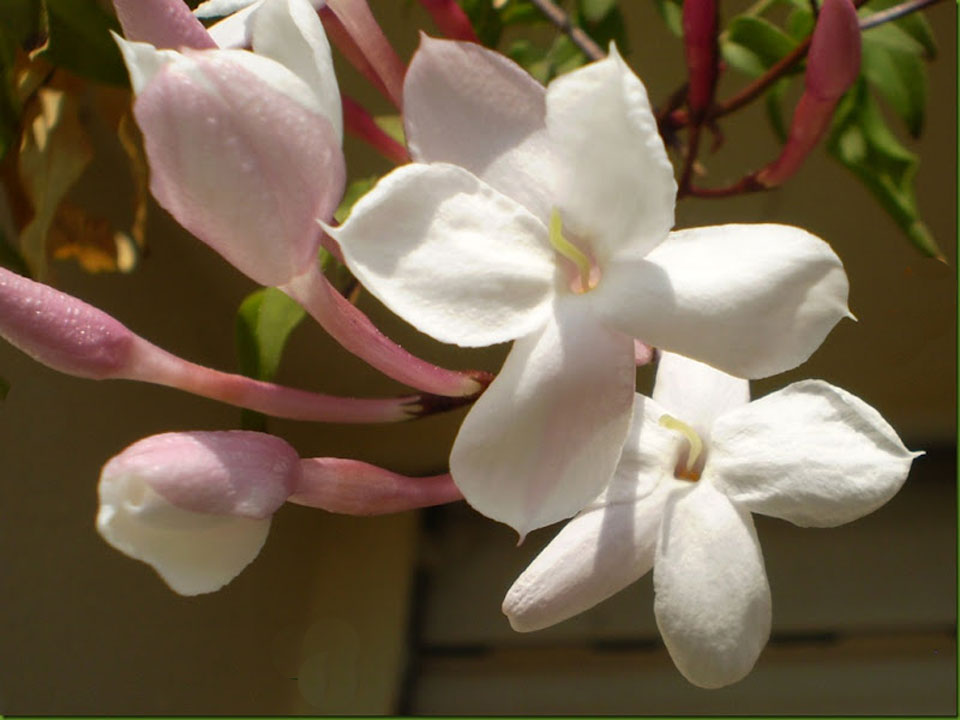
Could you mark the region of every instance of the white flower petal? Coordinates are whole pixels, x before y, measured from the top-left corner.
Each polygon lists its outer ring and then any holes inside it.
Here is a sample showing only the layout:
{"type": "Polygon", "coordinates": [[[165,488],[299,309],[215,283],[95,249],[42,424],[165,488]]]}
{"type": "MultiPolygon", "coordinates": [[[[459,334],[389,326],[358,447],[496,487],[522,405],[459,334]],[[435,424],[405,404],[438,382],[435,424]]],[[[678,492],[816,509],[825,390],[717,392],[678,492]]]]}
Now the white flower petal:
{"type": "Polygon", "coordinates": [[[852,394],[819,380],[798,382],[722,416],[714,425],[712,453],[704,471],[734,501],[755,512],[782,518],[801,526],[828,527],[846,523],[874,511],[894,496],[906,479],[913,459],[922,453],[911,453],[877,411],[852,394]]]}
{"type": "Polygon", "coordinates": [[[409,164],[390,173],[356,204],[344,225],[326,231],[340,243],[347,265],[362,284],[388,307],[423,332],[439,340],[466,346],[481,346],[502,342],[530,333],[543,324],[549,312],[557,280],[557,265],[547,238],[547,229],[526,209],[457,166],[442,164],[409,164]]]}
{"type": "Polygon", "coordinates": [[[451,474],[469,503],[481,513],[514,527],[522,536],[534,529],[571,516],[596,497],[613,475],[630,423],[635,381],[632,339],[599,326],[580,297],[558,296],[554,313],[540,331],[517,340],[498,376],[467,415],[454,444],[450,459],[451,474]]]}
{"type": "Polygon", "coordinates": [[[216,591],[236,577],[257,555],[265,542],[270,524],[270,518],[258,519],[238,516],[198,513],[176,507],[151,489],[141,476],[130,474],[102,476],[99,487],[100,507],[97,517],[97,528],[102,537],[113,547],[127,555],[151,565],[173,590],[183,595],[193,595],[216,591]]]}
{"type": "Polygon", "coordinates": [[[523,572],[507,593],[502,608],[514,630],[521,632],[540,630],[579,614],[615,594],[647,573],[653,566],[663,507],[671,483],[667,482],[636,502],[617,503],[583,511],[571,520],[523,572]]]}
{"type": "Polygon", "coordinates": [[[315,220],[331,216],[342,194],[346,171],[340,145],[313,92],[302,80],[277,62],[242,51],[218,50],[186,53],[154,75],[138,97],[133,110],[143,134],[151,171],[151,190],[157,199],[181,224],[253,279],[263,285],[279,285],[302,273],[314,258],[320,232],[315,220]]]}
{"type": "Polygon", "coordinates": [[[221,17],[233,14],[242,9],[254,4],[262,4],[263,0],[207,0],[198,5],[193,11],[196,16],[203,19],[221,17]]]}
{"type": "Polygon", "coordinates": [[[657,367],[653,397],[670,415],[694,428],[704,442],[708,443],[714,421],[724,413],[749,402],[749,381],[736,378],[697,361],[669,352],[662,352],[657,367]]]}
{"type": "Polygon", "coordinates": [[[343,124],[340,94],[334,70],[330,46],[318,15],[308,0],[271,0],[256,13],[253,27],[252,42],[254,52],[277,61],[292,71],[307,83],[315,93],[340,142],[343,136],[343,124]]]}
{"type": "Polygon", "coordinates": [[[547,124],[550,140],[558,157],[555,204],[559,207],[566,231],[590,247],[602,269],[615,254],[640,258],[663,240],[673,225],[676,190],[672,166],[668,158],[644,87],[611,44],[610,56],[560,77],[547,88],[547,124]]]}
{"type": "Polygon", "coordinates": [[[208,32],[220,48],[227,49],[238,49],[247,48],[251,46],[252,30],[255,16],[266,0],[258,0],[225,17],[208,28],[208,32]]]}
{"type": "Polygon", "coordinates": [[[751,379],[769,376],[793,368],[807,359],[841,318],[850,315],[847,306],[848,281],[840,260],[825,242],[803,230],[785,225],[719,225],[674,232],[643,260],[619,262],[605,269],[605,274],[591,296],[608,323],[652,345],[705,362],[732,375],[751,379]]]}
{"type": "Polygon", "coordinates": [[[702,480],[692,488],[675,490],[667,501],[654,568],[655,612],[658,626],[668,650],[678,669],[693,684],[707,688],[721,687],[740,680],[751,670],[768,639],[771,622],[771,600],[761,552],[752,519],[747,511],[737,507],[715,488],[702,480]]]}
{"type": "Polygon", "coordinates": [[[177,62],[182,58],[181,54],[172,50],[159,50],[150,43],[129,41],[112,31],[110,32],[119,48],[127,69],[133,93],[138,95],[157,73],[169,64],[177,62]]]}
{"type": "Polygon", "coordinates": [[[545,89],[513,61],[478,44],[434,39],[422,35],[420,47],[411,62],[404,81],[404,118],[407,142],[413,159],[424,162],[446,162],[462,166],[501,192],[522,204],[546,223],[554,202],[550,183],[553,176],[551,149],[545,135],[545,89]]]}

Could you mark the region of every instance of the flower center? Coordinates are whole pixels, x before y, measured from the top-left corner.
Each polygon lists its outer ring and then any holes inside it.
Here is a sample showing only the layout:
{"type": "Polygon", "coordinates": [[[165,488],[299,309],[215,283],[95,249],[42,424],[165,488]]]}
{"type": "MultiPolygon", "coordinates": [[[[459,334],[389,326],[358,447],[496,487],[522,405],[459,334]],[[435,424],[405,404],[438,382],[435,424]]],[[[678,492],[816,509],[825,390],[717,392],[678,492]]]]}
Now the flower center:
{"type": "Polygon", "coordinates": [[[563,235],[562,221],[558,210],[554,208],[551,214],[549,225],[549,241],[555,250],[575,266],[579,274],[575,281],[570,285],[573,291],[579,294],[588,292],[596,287],[599,277],[588,256],[563,235]]]}
{"type": "Polygon", "coordinates": [[[697,462],[703,450],[703,441],[692,427],[673,417],[665,414],[659,420],[660,425],[683,435],[688,442],[689,447],[686,456],[686,463],[683,462],[683,455],[678,462],[674,472],[676,478],[694,481],[699,480],[702,467],[698,466],[697,462]]]}

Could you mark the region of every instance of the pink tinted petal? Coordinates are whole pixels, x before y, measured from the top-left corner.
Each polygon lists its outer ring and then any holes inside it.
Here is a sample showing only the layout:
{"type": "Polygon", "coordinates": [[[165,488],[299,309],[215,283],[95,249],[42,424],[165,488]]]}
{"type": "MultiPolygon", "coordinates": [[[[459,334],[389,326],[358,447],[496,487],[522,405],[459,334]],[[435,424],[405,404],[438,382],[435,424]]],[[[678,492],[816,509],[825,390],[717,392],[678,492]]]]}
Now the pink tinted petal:
{"type": "Polygon", "coordinates": [[[469,503],[480,512],[515,528],[521,535],[575,514],[601,491],[613,474],[630,424],[635,382],[633,339],[598,326],[581,297],[560,297],[544,328],[516,341],[500,373],[467,415],[455,442],[450,459],[451,473],[469,503]]]}
{"type": "Polygon", "coordinates": [[[357,460],[334,458],[312,458],[301,461],[302,475],[295,492],[288,500],[293,503],[322,509],[332,512],[351,515],[380,515],[453,502],[463,498],[449,474],[427,477],[407,477],[357,460]]]}
{"type": "Polygon", "coordinates": [[[546,224],[554,201],[550,188],[553,157],[545,135],[545,89],[520,67],[503,56],[476,44],[432,39],[422,34],[420,47],[411,62],[404,84],[404,117],[407,140],[412,157],[423,162],[444,162],[462,166],[501,192],[524,205],[546,224]]]}
{"type": "Polygon", "coordinates": [[[344,161],[334,130],[326,118],[291,98],[290,87],[310,98],[312,94],[300,79],[275,62],[238,51],[191,55],[190,62],[169,64],[157,74],[139,96],[133,110],[144,135],[151,170],[151,188],[158,201],[185,227],[261,285],[279,285],[303,271],[313,260],[319,240],[318,218],[330,218],[341,196],[345,179],[344,161]],[[281,89],[263,79],[267,73],[285,83],[281,89]]]}
{"type": "Polygon", "coordinates": [[[705,442],[709,439],[714,421],[723,414],[749,402],[749,381],[734,377],[702,363],[673,353],[663,352],[658,363],[653,399],[665,408],[670,415],[694,428],[705,442]]]}
{"type": "Polygon", "coordinates": [[[128,40],[148,42],[158,48],[178,49],[182,47],[205,49],[218,47],[213,39],[193,14],[183,0],[114,0],[114,6],[125,36],[128,40]]]}
{"type": "Polygon", "coordinates": [[[272,435],[243,431],[167,433],[150,437],[131,445],[104,465],[103,476],[110,479],[125,476],[135,476],[176,507],[193,512],[220,515],[224,514],[253,518],[268,518],[283,504],[298,484],[300,475],[300,460],[295,450],[283,440],[272,435]]]}
{"type": "Polygon", "coordinates": [[[129,367],[136,336],[117,320],[79,299],[0,268],[0,336],[39,362],[63,373],[93,379],[103,379],[119,376],[129,367]]]}

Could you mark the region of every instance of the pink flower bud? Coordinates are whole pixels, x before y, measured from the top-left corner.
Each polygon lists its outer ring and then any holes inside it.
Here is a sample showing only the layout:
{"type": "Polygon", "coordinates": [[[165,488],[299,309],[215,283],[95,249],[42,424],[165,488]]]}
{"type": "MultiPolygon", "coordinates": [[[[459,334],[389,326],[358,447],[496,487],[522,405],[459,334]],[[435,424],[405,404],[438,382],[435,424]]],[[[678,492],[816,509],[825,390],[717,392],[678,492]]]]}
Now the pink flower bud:
{"type": "Polygon", "coordinates": [[[861,37],[856,10],[851,0],[824,0],[821,8],[808,53],[805,79],[806,91],[824,100],[838,100],[857,78],[860,69],[861,37]]]}
{"type": "Polygon", "coordinates": [[[282,504],[299,481],[300,461],[294,449],[278,438],[263,434],[239,431],[171,433],[146,438],[127,448],[104,466],[99,483],[100,506],[97,517],[97,530],[109,544],[131,557],[151,565],[176,592],[186,595],[213,592],[232,580],[256,557],[265,542],[273,512],[282,504]]]}
{"type": "Polygon", "coordinates": [[[718,10],[716,0],[684,0],[682,19],[684,37],[684,46],[689,78],[688,101],[691,114],[694,118],[701,116],[709,107],[712,102],[717,79],[718,64],[717,59],[717,42],[718,10]]]}
{"type": "Polygon", "coordinates": [[[120,377],[131,362],[136,336],[116,319],[76,298],[49,287],[0,268],[0,336],[41,363],[66,374],[93,379],[120,377]]]}
{"type": "Polygon", "coordinates": [[[807,156],[819,142],[829,126],[837,102],[858,76],[860,65],[861,37],[856,11],[851,0],[824,0],[813,35],[808,56],[804,92],[793,114],[788,140],[777,160],[756,174],[756,180],[766,187],[778,186],[797,172],[807,156]]]}
{"type": "Polygon", "coordinates": [[[125,36],[129,40],[147,42],[158,48],[178,49],[184,47],[202,49],[218,47],[214,41],[183,0],[114,0],[114,6],[125,36]]]}

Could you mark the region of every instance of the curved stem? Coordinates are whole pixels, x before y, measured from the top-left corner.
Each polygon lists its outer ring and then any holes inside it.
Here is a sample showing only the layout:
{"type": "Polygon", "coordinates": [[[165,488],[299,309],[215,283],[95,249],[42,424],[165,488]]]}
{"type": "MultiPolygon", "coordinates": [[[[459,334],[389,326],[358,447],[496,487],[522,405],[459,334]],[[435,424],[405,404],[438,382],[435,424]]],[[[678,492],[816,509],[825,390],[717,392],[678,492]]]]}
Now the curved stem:
{"type": "Polygon", "coordinates": [[[366,316],[333,288],[314,263],[309,270],[279,288],[303,306],[312,317],[336,340],[346,349],[386,375],[407,385],[438,395],[458,397],[463,396],[471,397],[478,395],[493,378],[488,374],[475,371],[454,371],[438,367],[411,354],[381,333],[366,316]]]}
{"type": "Polygon", "coordinates": [[[292,503],[350,515],[379,515],[454,502],[464,498],[449,474],[426,477],[407,477],[358,460],[334,458],[301,459],[301,476],[295,491],[287,500],[292,503]]]}
{"type": "Polygon", "coordinates": [[[531,0],[532,4],[536,6],[544,16],[560,30],[566,34],[571,40],[589,59],[596,61],[605,58],[606,54],[601,47],[594,42],[586,32],[572,23],[567,13],[550,0],[531,0]]]}

